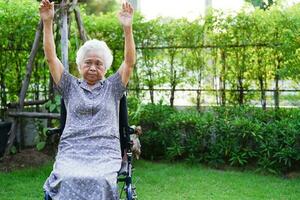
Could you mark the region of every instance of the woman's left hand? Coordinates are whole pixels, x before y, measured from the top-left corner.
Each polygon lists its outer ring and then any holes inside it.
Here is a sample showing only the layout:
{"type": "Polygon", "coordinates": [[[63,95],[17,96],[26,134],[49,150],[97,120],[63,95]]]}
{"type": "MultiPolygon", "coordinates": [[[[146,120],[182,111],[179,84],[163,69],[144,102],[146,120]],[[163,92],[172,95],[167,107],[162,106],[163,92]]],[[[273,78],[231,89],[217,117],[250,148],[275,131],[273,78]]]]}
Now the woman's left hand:
{"type": "Polygon", "coordinates": [[[133,17],[133,8],[131,4],[126,1],[122,5],[122,10],[119,12],[118,17],[121,24],[125,27],[130,27],[132,25],[133,17]]]}

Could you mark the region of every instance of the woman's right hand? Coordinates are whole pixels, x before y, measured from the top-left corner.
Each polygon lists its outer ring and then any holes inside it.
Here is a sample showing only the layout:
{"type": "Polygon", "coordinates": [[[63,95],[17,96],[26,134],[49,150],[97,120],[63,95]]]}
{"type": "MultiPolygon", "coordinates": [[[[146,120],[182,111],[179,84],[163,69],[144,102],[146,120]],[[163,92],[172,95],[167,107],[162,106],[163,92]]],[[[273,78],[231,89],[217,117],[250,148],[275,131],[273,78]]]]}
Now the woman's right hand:
{"type": "Polygon", "coordinates": [[[40,4],[39,10],[41,19],[44,21],[42,22],[53,21],[54,17],[54,2],[50,3],[49,0],[42,0],[40,4]]]}
{"type": "Polygon", "coordinates": [[[56,55],[55,45],[53,33],[53,25],[52,27],[54,16],[54,2],[50,3],[50,1],[48,0],[42,0],[39,8],[40,16],[43,22],[43,35],[44,33],[43,40],[45,57],[46,57],[52,77],[55,83],[58,84],[60,81],[63,71],[64,70],[63,65],[56,55]]]}

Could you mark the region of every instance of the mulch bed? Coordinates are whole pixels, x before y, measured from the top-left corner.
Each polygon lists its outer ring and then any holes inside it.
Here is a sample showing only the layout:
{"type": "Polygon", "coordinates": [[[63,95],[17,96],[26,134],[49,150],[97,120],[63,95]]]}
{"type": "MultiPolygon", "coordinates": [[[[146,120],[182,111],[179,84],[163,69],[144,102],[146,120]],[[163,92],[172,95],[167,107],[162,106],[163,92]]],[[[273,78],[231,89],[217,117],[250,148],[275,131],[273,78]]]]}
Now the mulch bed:
{"type": "Polygon", "coordinates": [[[50,155],[44,152],[38,151],[34,148],[30,148],[32,149],[26,149],[22,150],[16,154],[14,155],[10,155],[0,160],[0,172],[8,172],[15,171],[15,170],[28,168],[41,166],[45,164],[54,159],[53,156],[50,155]]]}

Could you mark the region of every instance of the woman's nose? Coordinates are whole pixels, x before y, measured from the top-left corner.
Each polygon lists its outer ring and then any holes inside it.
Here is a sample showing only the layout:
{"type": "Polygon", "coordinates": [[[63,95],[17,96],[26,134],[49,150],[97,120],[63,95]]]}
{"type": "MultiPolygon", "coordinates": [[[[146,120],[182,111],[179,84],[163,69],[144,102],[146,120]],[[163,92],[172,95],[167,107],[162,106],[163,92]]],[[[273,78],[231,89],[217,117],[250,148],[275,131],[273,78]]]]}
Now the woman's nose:
{"type": "Polygon", "coordinates": [[[96,71],[96,68],[94,64],[92,64],[90,68],[91,71],[96,71]]]}

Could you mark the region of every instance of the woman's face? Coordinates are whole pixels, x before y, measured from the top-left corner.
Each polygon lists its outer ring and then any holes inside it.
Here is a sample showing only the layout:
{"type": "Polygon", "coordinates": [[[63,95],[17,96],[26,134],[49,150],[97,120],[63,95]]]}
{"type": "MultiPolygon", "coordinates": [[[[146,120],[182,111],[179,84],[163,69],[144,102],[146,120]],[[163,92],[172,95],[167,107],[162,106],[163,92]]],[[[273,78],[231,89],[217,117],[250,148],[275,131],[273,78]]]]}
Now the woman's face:
{"type": "Polygon", "coordinates": [[[83,77],[87,82],[89,85],[93,85],[98,81],[104,78],[105,74],[106,74],[106,70],[103,63],[103,58],[101,57],[99,52],[91,51],[90,51],[85,55],[81,69],[81,73],[83,77]]]}

